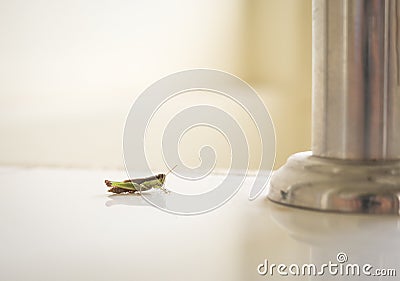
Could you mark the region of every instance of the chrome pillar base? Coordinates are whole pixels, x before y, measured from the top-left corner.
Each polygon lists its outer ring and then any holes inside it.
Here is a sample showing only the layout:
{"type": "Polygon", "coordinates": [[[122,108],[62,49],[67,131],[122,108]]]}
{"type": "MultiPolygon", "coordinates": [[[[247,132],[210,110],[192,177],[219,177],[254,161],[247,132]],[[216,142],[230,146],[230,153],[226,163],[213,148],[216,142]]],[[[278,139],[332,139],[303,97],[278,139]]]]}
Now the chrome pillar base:
{"type": "Polygon", "coordinates": [[[271,179],[268,197],[272,201],[289,206],[325,211],[345,213],[386,214],[400,215],[400,161],[365,161],[343,160],[313,156],[310,152],[303,152],[292,155],[288,160],[286,164],[274,173],[271,179]]]}

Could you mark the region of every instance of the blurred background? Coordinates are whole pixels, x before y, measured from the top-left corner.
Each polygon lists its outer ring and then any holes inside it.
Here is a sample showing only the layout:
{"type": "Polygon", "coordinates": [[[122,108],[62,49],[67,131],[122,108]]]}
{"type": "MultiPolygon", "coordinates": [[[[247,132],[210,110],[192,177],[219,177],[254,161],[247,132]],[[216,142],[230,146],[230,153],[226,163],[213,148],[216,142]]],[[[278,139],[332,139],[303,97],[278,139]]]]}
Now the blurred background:
{"type": "MultiPolygon", "coordinates": [[[[222,70],[238,76],[255,88],[265,102],[275,125],[277,144],[275,169],[281,166],[289,155],[299,151],[310,150],[311,128],[311,0],[202,0],[138,1],[108,0],[101,1],[83,0],[20,0],[10,1],[0,0],[0,128],[1,132],[0,165],[73,167],[82,168],[123,168],[122,138],[125,119],[135,98],[150,84],[171,73],[192,68],[209,68],[222,70]]],[[[210,132],[194,132],[187,135],[188,141],[195,140],[199,143],[220,142],[219,137],[210,132]]],[[[182,147],[184,161],[195,166],[199,156],[193,147],[182,147]]],[[[249,134],[250,144],[257,144],[258,134],[249,134]]],[[[252,155],[259,155],[259,147],[249,147],[252,155]]],[[[256,156],[249,165],[254,169],[258,168],[256,156]]],[[[226,168],[230,161],[221,161],[217,167],[226,168]]],[[[235,116],[240,119],[241,111],[235,116]]]]}

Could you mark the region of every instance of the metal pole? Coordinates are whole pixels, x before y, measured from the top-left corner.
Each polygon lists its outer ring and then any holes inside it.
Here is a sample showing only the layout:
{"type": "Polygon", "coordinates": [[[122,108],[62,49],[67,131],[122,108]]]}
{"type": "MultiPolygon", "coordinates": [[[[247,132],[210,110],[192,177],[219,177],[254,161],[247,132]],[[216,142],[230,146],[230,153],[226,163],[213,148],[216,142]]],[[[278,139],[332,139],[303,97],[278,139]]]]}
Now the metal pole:
{"type": "Polygon", "coordinates": [[[312,152],[299,153],[290,157],[285,165],[275,172],[271,180],[268,198],[275,202],[290,206],[337,212],[386,214],[400,214],[400,27],[400,0],[313,0],[313,105],[312,152]]]}
{"type": "Polygon", "coordinates": [[[399,0],[313,0],[313,139],[312,150],[314,155],[344,159],[400,159],[400,104],[399,49],[400,45],[399,24],[399,0]]]}

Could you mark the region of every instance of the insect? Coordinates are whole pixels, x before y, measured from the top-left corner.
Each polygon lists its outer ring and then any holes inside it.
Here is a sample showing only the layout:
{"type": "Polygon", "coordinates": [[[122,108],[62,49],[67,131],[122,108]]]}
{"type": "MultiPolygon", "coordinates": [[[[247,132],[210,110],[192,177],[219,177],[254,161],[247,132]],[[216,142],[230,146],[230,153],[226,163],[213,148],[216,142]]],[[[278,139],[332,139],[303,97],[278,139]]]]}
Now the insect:
{"type": "Polygon", "coordinates": [[[107,191],[117,194],[124,193],[139,193],[143,191],[154,189],[158,189],[162,190],[167,193],[170,192],[164,188],[165,178],[166,180],[166,175],[170,173],[176,166],[166,174],[160,174],[144,178],[130,179],[120,182],[105,180],[105,184],[111,188],[107,191]]]}
{"type": "Polygon", "coordinates": [[[105,184],[111,188],[107,191],[119,194],[122,193],[134,193],[158,188],[166,192],[168,191],[163,187],[165,181],[166,175],[164,174],[157,174],[159,175],[144,178],[130,179],[120,182],[105,180],[105,184]]]}

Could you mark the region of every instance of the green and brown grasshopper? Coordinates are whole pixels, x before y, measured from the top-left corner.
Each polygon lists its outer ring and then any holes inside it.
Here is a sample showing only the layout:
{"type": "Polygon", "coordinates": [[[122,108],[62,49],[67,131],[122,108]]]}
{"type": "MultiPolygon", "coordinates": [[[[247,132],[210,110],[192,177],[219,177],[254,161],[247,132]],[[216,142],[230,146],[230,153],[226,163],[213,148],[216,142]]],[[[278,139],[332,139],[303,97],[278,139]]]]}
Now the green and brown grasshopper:
{"type": "Polygon", "coordinates": [[[144,178],[130,179],[120,182],[105,180],[105,184],[111,188],[107,191],[118,194],[123,193],[139,193],[143,191],[147,191],[153,189],[158,189],[162,190],[167,193],[170,192],[164,188],[165,178],[166,180],[166,175],[170,173],[176,166],[166,174],[160,174],[144,178]]]}
{"type": "Polygon", "coordinates": [[[166,176],[165,174],[157,174],[159,175],[144,178],[130,179],[120,182],[105,180],[105,184],[111,188],[107,191],[118,194],[123,193],[137,193],[153,189],[160,189],[166,192],[169,192],[164,188],[164,184],[166,176]]]}

